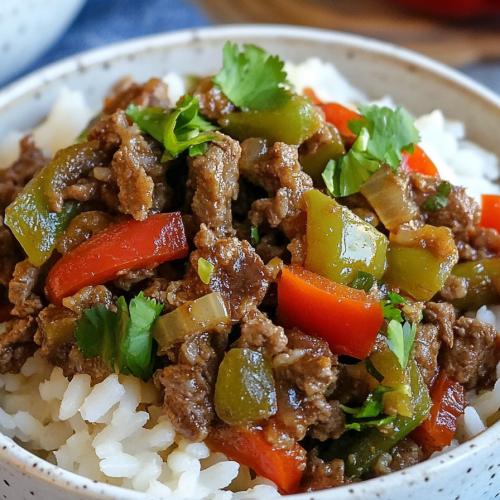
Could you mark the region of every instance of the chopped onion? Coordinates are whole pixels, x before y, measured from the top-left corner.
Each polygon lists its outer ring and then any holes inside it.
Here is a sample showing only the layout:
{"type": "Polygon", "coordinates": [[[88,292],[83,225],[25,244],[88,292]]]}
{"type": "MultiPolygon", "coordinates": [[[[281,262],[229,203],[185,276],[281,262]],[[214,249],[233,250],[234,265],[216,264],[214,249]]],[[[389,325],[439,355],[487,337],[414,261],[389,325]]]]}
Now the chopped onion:
{"type": "Polygon", "coordinates": [[[230,314],[223,297],[219,292],[214,292],[193,301],[188,302],[175,310],[159,318],[156,324],[153,332],[153,336],[159,345],[158,354],[163,354],[176,343],[180,342],[191,336],[212,330],[218,327],[230,324],[230,314]]]}
{"type": "Polygon", "coordinates": [[[410,196],[408,189],[407,182],[400,176],[396,175],[390,167],[383,166],[375,173],[360,187],[360,191],[367,199],[386,228],[392,231],[402,224],[406,223],[418,217],[419,213],[419,209],[410,196]]]}

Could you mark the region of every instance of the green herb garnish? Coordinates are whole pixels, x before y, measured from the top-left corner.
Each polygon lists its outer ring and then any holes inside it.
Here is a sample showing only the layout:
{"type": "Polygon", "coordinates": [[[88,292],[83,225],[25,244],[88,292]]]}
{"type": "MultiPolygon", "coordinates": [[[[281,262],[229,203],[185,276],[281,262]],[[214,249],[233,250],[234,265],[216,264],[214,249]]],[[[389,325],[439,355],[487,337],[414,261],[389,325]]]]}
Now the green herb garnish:
{"type": "Polygon", "coordinates": [[[436,190],[436,195],[433,196],[427,199],[423,206],[423,209],[429,211],[436,211],[446,207],[448,203],[448,198],[451,192],[452,187],[450,183],[446,181],[442,181],[439,185],[436,190]]]}
{"type": "Polygon", "coordinates": [[[228,41],[225,45],[223,51],[223,66],[220,72],[212,79],[215,85],[220,88],[230,101],[238,107],[253,110],[274,110],[286,104],[291,98],[291,94],[285,87],[287,75],[284,69],[284,62],[277,56],[272,56],[264,50],[254,45],[244,45],[241,53],[238,46],[228,41]]]}
{"type": "Polygon", "coordinates": [[[198,260],[198,274],[201,280],[204,284],[209,284],[210,282],[211,276],[214,270],[214,265],[209,262],[203,258],[200,257],[198,260]]]}
{"type": "Polygon", "coordinates": [[[258,233],[258,228],[254,226],[251,226],[250,230],[251,234],[251,243],[253,247],[257,246],[260,240],[259,231],[258,233]]]}
{"type": "Polygon", "coordinates": [[[120,297],[117,302],[118,312],[108,311],[103,305],[86,310],[77,323],[75,333],[77,344],[85,358],[90,357],[102,357],[111,371],[118,373],[131,374],[147,381],[152,375],[156,357],[156,349],[153,349],[153,341],[151,333],[155,322],[163,308],[163,304],[157,304],[155,300],[147,298],[141,293],[131,300],[128,307],[124,297],[120,297]]]}
{"type": "Polygon", "coordinates": [[[416,334],[417,326],[417,322],[410,325],[407,321],[403,325],[395,320],[390,320],[387,330],[387,342],[390,349],[394,354],[403,370],[405,370],[407,366],[410,354],[416,334]]]}
{"type": "Polygon", "coordinates": [[[335,197],[342,197],[358,192],[361,185],[368,180],[371,175],[380,168],[380,164],[389,164],[395,172],[401,162],[402,151],[413,152],[414,146],[420,139],[418,132],[414,126],[412,118],[401,106],[394,111],[387,107],[369,106],[360,106],[359,109],[363,116],[358,119],[349,121],[348,126],[358,136],[352,147],[347,154],[336,160],[330,160],[323,173],[323,178],[329,193],[335,197]]]}
{"type": "Polygon", "coordinates": [[[187,94],[178,101],[176,109],[170,111],[157,107],[150,107],[142,109],[132,104],[127,108],[126,113],[139,127],[142,131],[149,134],[164,145],[165,150],[161,161],[166,161],[174,158],[187,149],[192,157],[206,152],[206,142],[217,139],[216,135],[209,133],[218,129],[199,114],[199,103],[197,98],[187,94]]]}
{"type": "Polygon", "coordinates": [[[402,314],[400,309],[395,306],[398,304],[405,304],[408,302],[403,297],[398,294],[394,292],[388,292],[388,299],[381,301],[381,303],[383,310],[384,319],[389,320],[394,320],[400,323],[403,322],[402,314]]]}
{"type": "Polygon", "coordinates": [[[363,290],[368,293],[376,283],[378,283],[374,275],[364,271],[359,271],[356,277],[350,285],[351,287],[359,290],[363,290]]]}

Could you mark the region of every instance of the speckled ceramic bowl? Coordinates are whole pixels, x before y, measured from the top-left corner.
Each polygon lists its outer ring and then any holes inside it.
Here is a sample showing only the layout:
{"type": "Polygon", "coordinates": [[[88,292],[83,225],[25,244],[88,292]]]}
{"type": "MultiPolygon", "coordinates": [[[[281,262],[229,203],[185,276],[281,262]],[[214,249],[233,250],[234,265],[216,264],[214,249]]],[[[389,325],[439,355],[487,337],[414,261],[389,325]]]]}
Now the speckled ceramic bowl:
{"type": "Polygon", "coordinates": [[[69,25],[79,12],[85,0],[0,0],[0,58],[1,62],[0,69],[0,85],[18,74],[54,43],[69,25]]]}
{"type": "MultiPolygon", "coordinates": [[[[333,62],[346,77],[374,98],[389,94],[415,114],[425,113],[440,107],[446,116],[466,123],[469,138],[500,155],[500,98],[455,71],[414,53],[375,41],[338,33],[301,28],[277,26],[230,26],[167,34],[124,43],[74,57],[40,71],[10,86],[0,93],[0,141],[11,128],[25,130],[37,124],[50,108],[63,85],[85,92],[90,104],[97,107],[103,95],[119,77],[129,74],[139,81],[171,71],[201,74],[211,74],[221,65],[221,49],[226,40],[257,44],[296,63],[312,55],[333,62]]],[[[494,499],[500,493],[500,424],[496,424],[480,436],[451,452],[400,472],[354,485],[305,495],[293,495],[290,500],[401,500],[431,498],[435,500],[494,499]]],[[[153,500],[149,495],[96,483],[55,467],[33,456],[5,437],[0,436],[0,497],[9,500],[88,500],[92,499],[153,500]]]]}

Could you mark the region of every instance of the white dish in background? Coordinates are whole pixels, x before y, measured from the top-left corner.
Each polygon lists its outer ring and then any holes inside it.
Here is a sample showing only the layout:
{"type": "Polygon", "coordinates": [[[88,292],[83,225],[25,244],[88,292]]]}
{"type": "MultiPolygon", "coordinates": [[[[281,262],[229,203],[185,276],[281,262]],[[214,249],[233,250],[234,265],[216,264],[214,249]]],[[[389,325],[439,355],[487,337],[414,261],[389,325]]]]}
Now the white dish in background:
{"type": "MultiPolygon", "coordinates": [[[[355,85],[375,99],[387,94],[418,116],[439,107],[448,118],[463,121],[467,128],[468,138],[499,155],[500,98],[457,72],[412,52],[379,42],[345,34],[312,29],[280,26],[227,26],[198,30],[192,30],[151,37],[120,44],[76,56],[42,70],[13,84],[0,93],[0,142],[11,129],[27,130],[37,125],[50,109],[63,86],[84,92],[90,105],[95,108],[114,82],[123,75],[130,75],[140,82],[172,71],[203,75],[213,73],[221,66],[222,47],[228,39],[240,43],[254,43],[291,61],[298,62],[312,56],[331,62],[355,85]]],[[[500,424],[495,424],[483,434],[452,451],[408,469],[387,476],[340,488],[287,497],[291,500],[406,500],[432,497],[436,500],[492,499],[500,490],[500,424]]],[[[4,436],[0,436],[0,495],[7,500],[33,499],[70,500],[110,499],[133,500],[154,500],[149,495],[98,483],[65,471],[36,458],[4,436]]]]}
{"type": "Polygon", "coordinates": [[[0,85],[18,74],[39,56],[45,52],[63,33],[79,12],[86,0],[0,0],[0,58],[2,63],[0,67],[0,85]]]}

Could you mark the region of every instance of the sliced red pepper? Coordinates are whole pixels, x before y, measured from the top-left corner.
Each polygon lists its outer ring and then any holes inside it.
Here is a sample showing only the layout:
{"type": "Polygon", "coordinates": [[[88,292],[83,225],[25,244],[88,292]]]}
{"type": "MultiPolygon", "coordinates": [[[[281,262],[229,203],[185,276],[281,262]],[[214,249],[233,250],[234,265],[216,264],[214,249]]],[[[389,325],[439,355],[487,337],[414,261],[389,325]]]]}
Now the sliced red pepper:
{"type": "Polygon", "coordinates": [[[291,494],[297,491],[306,463],[306,451],[297,443],[290,449],[282,449],[276,448],[268,442],[261,429],[250,429],[234,427],[221,427],[213,430],[205,442],[213,452],[221,452],[230,459],[247,466],[254,470],[257,474],[274,482],[282,494],[291,494]]]}
{"type": "Polygon", "coordinates": [[[402,153],[403,158],[402,161],[402,168],[408,172],[413,172],[435,177],[439,177],[438,171],[436,167],[432,161],[423,150],[419,146],[415,144],[413,153],[409,154],[405,152],[402,153]]]}
{"type": "Polygon", "coordinates": [[[357,290],[341,284],[336,283],[296,265],[292,265],[284,268],[278,283],[278,316],[281,323],[287,327],[297,327],[304,332],[320,337],[329,343],[330,347],[334,353],[349,355],[362,360],[367,357],[375,344],[375,340],[383,321],[383,312],[379,302],[370,299],[363,290],[357,290]]]}
{"type": "Polygon", "coordinates": [[[303,95],[310,97],[315,105],[322,105],[322,103],[315,93],[313,89],[309,87],[303,89],[303,95]]]}
{"type": "Polygon", "coordinates": [[[60,259],[49,272],[46,283],[47,296],[54,305],[61,305],[62,299],[75,293],[83,287],[101,284],[116,278],[122,270],[153,268],[166,261],[186,257],[188,253],[188,246],[180,213],[176,213],[156,214],[143,221],[129,220],[113,225],[97,234],[60,259]]]}
{"type": "Polygon", "coordinates": [[[418,427],[413,431],[412,436],[416,443],[420,445],[426,454],[430,456],[433,452],[442,450],[446,446],[450,445],[456,430],[458,417],[464,413],[465,405],[465,392],[463,386],[451,378],[447,376],[444,371],[440,371],[433,384],[430,390],[430,394],[433,404],[428,418],[418,427]]]}
{"type": "Polygon", "coordinates": [[[325,114],[326,121],[333,124],[337,129],[341,135],[343,137],[353,142],[357,136],[349,129],[348,124],[349,121],[361,118],[361,115],[337,103],[329,103],[322,106],[322,108],[325,114]]]}
{"type": "Polygon", "coordinates": [[[481,219],[479,224],[481,227],[494,229],[500,232],[500,195],[482,195],[482,208],[481,219]]]}

